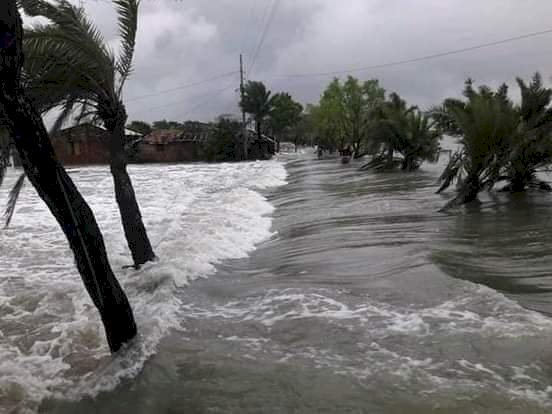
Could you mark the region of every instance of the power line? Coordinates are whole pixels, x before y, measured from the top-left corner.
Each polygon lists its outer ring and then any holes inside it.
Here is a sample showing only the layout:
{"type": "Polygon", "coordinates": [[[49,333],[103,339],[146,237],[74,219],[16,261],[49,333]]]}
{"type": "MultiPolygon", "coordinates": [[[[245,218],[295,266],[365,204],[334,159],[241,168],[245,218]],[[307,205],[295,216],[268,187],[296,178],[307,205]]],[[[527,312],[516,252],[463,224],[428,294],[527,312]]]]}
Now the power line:
{"type": "Polygon", "coordinates": [[[231,85],[225,87],[207,96],[207,98],[199,103],[195,106],[193,107],[185,113],[179,116],[178,118],[183,119],[189,115],[202,107],[208,103],[212,100],[220,95],[224,92],[235,87],[232,83],[231,85]]]}
{"type": "Polygon", "coordinates": [[[233,75],[239,73],[239,71],[233,71],[225,73],[206,79],[192,83],[183,85],[168,89],[156,92],[151,94],[143,95],[132,98],[126,100],[126,102],[131,102],[143,99],[160,95],[178,90],[188,89],[189,88],[207,83],[233,75]]]}
{"type": "Polygon", "coordinates": [[[279,3],[279,0],[273,0],[272,7],[269,15],[267,20],[258,45],[254,54],[251,65],[249,69],[249,73],[252,74],[257,58],[266,38],[267,33],[274,18],[277,7],[279,3]]]}
{"type": "Polygon", "coordinates": [[[252,57],[256,49],[257,40],[261,38],[262,34],[263,28],[267,20],[268,15],[274,0],[264,0],[264,8],[258,11],[261,13],[257,16],[253,16],[254,18],[252,25],[253,31],[258,35],[254,36],[251,36],[251,55],[252,57]]]}
{"type": "MultiPolygon", "coordinates": [[[[184,117],[198,109],[202,106],[207,103],[212,99],[229,89],[234,88],[234,83],[222,89],[218,90],[213,93],[207,94],[207,99],[203,100],[197,105],[191,108],[189,111],[179,117],[184,117]]],[[[153,111],[159,109],[176,105],[180,103],[187,102],[188,100],[187,98],[186,100],[182,100],[161,105],[147,108],[136,111],[133,112],[133,115],[139,114],[145,112],[153,111]]]]}
{"type": "Polygon", "coordinates": [[[244,29],[242,33],[240,45],[242,46],[240,53],[246,53],[245,46],[247,42],[247,36],[248,28],[254,26],[256,19],[255,20],[255,15],[258,3],[258,0],[253,0],[252,4],[250,7],[250,11],[248,21],[247,19],[243,25],[243,29],[244,29]]]}
{"type": "Polygon", "coordinates": [[[548,29],[542,31],[530,33],[518,36],[472,46],[454,50],[403,60],[368,66],[339,70],[323,72],[300,73],[294,74],[273,76],[273,78],[293,78],[316,77],[320,77],[351,73],[402,65],[412,63],[433,59],[485,48],[534,37],[540,36],[552,33],[552,29],[548,29]]]}

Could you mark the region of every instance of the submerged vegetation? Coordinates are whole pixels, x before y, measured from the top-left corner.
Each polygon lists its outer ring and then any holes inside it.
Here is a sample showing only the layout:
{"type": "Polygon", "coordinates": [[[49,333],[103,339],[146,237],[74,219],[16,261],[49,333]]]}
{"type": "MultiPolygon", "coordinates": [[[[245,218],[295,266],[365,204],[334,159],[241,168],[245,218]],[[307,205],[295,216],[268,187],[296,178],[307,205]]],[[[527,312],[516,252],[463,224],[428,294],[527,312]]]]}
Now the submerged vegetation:
{"type": "Polygon", "coordinates": [[[350,75],[345,82],[335,79],[327,86],[321,97],[319,104],[308,106],[313,132],[317,138],[318,145],[331,152],[350,146],[356,159],[369,155],[371,159],[360,168],[366,170],[386,171],[398,168],[404,171],[417,170],[424,161],[434,162],[438,159],[440,132],[431,118],[414,106],[410,106],[396,93],[392,93],[387,96],[385,91],[380,85],[378,80],[374,79],[362,82],[350,75]],[[402,157],[395,159],[395,154],[402,157]]]}
{"type": "Polygon", "coordinates": [[[433,116],[445,133],[458,138],[460,149],[451,158],[439,180],[441,185],[438,192],[442,192],[456,181],[457,187],[457,195],[446,207],[452,207],[475,200],[480,191],[491,189],[501,182],[507,183],[502,190],[517,192],[525,191],[530,188],[549,189],[548,185],[537,178],[537,170],[552,162],[552,113],[550,107],[552,96],[552,90],[543,86],[540,74],[536,73],[529,84],[518,78],[517,82],[521,92],[521,102],[515,105],[508,96],[508,88],[506,84],[501,85],[495,92],[488,86],[474,87],[471,80],[467,80],[464,92],[464,100],[448,99],[439,107],[432,110],[433,116]]]}
{"type": "Polygon", "coordinates": [[[462,99],[448,98],[440,105],[425,111],[410,105],[395,92],[387,95],[376,79],[362,82],[350,76],[343,82],[336,78],[328,84],[317,105],[307,105],[307,112],[310,118],[310,133],[314,135],[319,148],[332,152],[352,145],[356,158],[368,157],[359,169],[380,172],[395,170],[415,171],[425,162],[437,162],[441,151],[440,141],[445,135],[456,138],[460,149],[449,156],[450,160],[439,178],[437,193],[442,193],[454,184],[456,188],[456,196],[446,204],[445,208],[455,207],[476,200],[480,191],[501,187],[502,191],[521,192],[530,189],[551,190],[550,186],[538,178],[538,171],[552,163],[552,89],[545,87],[540,74],[536,73],[528,83],[521,78],[516,79],[521,97],[520,103],[514,103],[508,94],[508,87],[505,83],[495,90],[485,85],[475,87],[471,78],[466,81],[462,99]]]}

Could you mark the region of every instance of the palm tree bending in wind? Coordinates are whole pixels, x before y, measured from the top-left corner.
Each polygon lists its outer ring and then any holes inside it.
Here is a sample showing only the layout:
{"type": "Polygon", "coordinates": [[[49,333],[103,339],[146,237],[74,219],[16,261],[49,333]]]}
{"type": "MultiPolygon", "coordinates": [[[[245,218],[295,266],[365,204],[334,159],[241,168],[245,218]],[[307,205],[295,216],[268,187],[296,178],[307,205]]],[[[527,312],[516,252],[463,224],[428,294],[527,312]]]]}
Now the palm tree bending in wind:
{"type": "Polygon", "coordinates": [[[86,118],[101,121],[111,136],[106,144],[110,153],[110,169],[113,177],[116,200],[119,208],[125,235],[136,267],[156,258],[147,234],[131,180],[127,170],[127,154],[125,148],[125,127],[127,115],[122,96],[125,82],[131,73],[136,37],[139,0],[113,0],[117,12],[121,41],[119,53],[116,57],[95,26],[86,16],[83,9],[71,4],[66,0],[56,0],[54,4],[43,0],[20,0],[25,12],[31,16],[44,16],[50,21],[46,24],[39,24],[26,31],[24,47],[27,58],[24,69],[24,83],[35,105],[43,112],[61,107],[61,112],[54,125],[54,130],[60,127],[78,109],[77,123],[86,118]]]}
{"type": "MultiPolygon", "coordinates": [[[[110,349],[113,353],[136,335],[136,326],[131,307],[125,294],[114,275],[108,260],[102,235],[91,210],[64,169],[56,158],[48,135],[39,112],[33,105],[26,92],[22,82],[22,68],[24,59],[22,22],[17,7],[17,0],[3,0],[0,6],[0,117],[5,125],[20,156],[26,175],[61,227],[74,254],[77,267],[85,286],[101,316],[110,349]]],[[[3,176],[5,163],[0,164],[0,181],[3,176]]],[[[2,150],[2,160],[6,158],[2,150]]]]}

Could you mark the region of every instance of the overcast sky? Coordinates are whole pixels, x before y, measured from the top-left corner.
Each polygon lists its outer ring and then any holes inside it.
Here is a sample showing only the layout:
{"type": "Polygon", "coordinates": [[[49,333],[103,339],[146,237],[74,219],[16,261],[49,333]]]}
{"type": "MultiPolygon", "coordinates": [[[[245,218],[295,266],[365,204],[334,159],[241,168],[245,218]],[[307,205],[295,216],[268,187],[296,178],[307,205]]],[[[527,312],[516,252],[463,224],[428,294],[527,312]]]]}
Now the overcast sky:
{"type": "MultiPolygon", "coordinates": [[[[545,30],[552,28],[552,1],[545,0],[223,0],[142,0],[134,72],[127,84],[125,95],[129,118],[150,121],[164,118],[182,121],[187,119],[210,120],[222,113],[237,113],[239,74],[235,74],[193,87],[136,100],[132,98],[156,93],[238,70],[240,51],[244,54],[248,79],[261,80],[273,91],[288,91],[301,103],[316,102],[331,76],[319,76],[290,78],[286,75],[345,70],[350,68],[375,65],[439,53],[545,30]],[[274,13],[252,72],[249,68],[274,4],[274,13]]],[[[378,78],[388,92],[396,91],[411,103],[424,107],[438,103],[445,97],[459,95],[466,77],[495,86],[504,81],[512,85],[516,76],[528,78],[538,69],[548,83],[552,75],[552,33],[505,44],[426,61],[353,73],[360,79],[378,78]]],[[[110,43],[116,48],[117,38],[115,14],[109,0],[82,0],[85,6],[110,43]]],[[[517,94],[516,88],[511,88],[512,97],[517,94]]]]}

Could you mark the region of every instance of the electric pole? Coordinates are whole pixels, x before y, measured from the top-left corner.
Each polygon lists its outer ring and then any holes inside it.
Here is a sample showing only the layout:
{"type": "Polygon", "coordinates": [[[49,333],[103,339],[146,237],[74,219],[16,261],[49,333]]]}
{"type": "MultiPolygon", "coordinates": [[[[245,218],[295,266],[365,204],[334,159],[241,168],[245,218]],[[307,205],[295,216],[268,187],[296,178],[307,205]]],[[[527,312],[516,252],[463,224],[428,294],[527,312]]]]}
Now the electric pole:
{"type": "MultiPolygon", "coordinates": [[[[248,141],[246,125],[246,117],[244,109],[240,105],[242,113],[242,132],[244,151],[244,160],[247,160],[248,156],[248,141]]],[[[244,78],[243,57],[240,53],[240,93],[241,101],[243,104],[244,96],[244,78]]]]}

